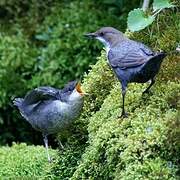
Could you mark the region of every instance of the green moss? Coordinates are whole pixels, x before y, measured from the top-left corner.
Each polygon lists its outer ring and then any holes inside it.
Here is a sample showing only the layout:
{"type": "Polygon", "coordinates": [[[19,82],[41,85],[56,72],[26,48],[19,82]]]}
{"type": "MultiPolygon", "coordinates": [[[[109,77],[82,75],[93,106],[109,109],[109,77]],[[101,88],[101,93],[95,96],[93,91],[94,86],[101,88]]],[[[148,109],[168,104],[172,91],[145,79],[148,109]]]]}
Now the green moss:
{"type": "MultiPolygon", "coordinates": [[[[154,162],[155,159],[162,156],[162,163],[165,161],[163,155],[169,151],[165,148],[169,129],[171,128],[166,124],[169,118],[175,119],[177,113],[176,109],[170,107],[168,102],[166,99],[170,96],[168,91],[173,91],[180,88],[180,85],[169,82],[168,85],[164,85],[158,84],[158,87],[154,88],[154,95],[148,98],[141,98],[142,85],[131,86],[129,89],[129,93],[127,97],[126,105],[131,113],[129,118],[124,120],[118,118],[120,108],[119,83],[114,87],[110,94],[105,100],[100,110],[95,115],[91,117],[88,128],[89,132],[89,145],[82,157],[82,161],[73,177],[75,179],[79,179],[83,177],[87,179],[91,177],[94,179],[103,179],[119,178],[119,170],[128,175],[130,180],[131,174],[130,168],[134,168],[136,163],[141,164],[141,168],[147,169],[144,175],[134,169],[134,174],[135,172],[138,178],[138,174],[145,178],[152,175],[149,172],[156,173],[151,171],[152,166],[146,165],[146,163],[154,162]]],[[[175,176],[174,172],[177,171],[176,162],[169,159],[173,165],[173,168],[163,167],[167,174],[167,176],[175,176]]],[[[161,165],[159,168],[154,171],[161,172],[161,165]]],[[[174,157],[177,161],[178,156],[174,157]]],[[[127,176],[122,176],[122,180],[124,178],[127,176]]],[[[157,178],[161,176],[157,174],[157,178]]]]}
{"type": "Polygon", "coordinates": [[[83,153],[84,153],[85,149],[88,145],[88,133],[87,129],[89,120],[91,116],[93,116],[95,112],[99,110],[105,98],[110,92],[111,86],[115,83],[115,79],[113,74],[106,62],[105,57],[106,55],[104,51],[102,51],[102,56],[98,58],[96,65],[91,66],[91,71],[90,69],[88,75],[86,74],[84,79],[82,89],[88,94],[84,100],[84,107],[82,112],[79,118],[65,132],[61,132],[58,137],[65,145],[65,150],[60,150],[59,157],[60,155],[58,166],[54,168],[53,173],[60,179],[68,179],[73,176],[74,171],[76,171],[79,162],[83,153]]]}
{"type": "MultiPolygon", "coordinates": [[[[85,98],[85,102],[84,109],[80,117],[73,125],[74,130],[79,128],[79,133],[73,133],[67,138],[70,146],[76,149],[70,153],[67,147],[64,151],[68,154],[59,157],[66,160],[67,168],[62,168],[58,175],[66,174],[66,176],[61,176],[61,180],[66,177],[77,180],[80,179],[100,179],[104,180],[119,179],[127,180],[136,179],[179,179],[179,157],[178,153],[180,150],[179,138],[180,134],[179,129],[180,125],[179,112],[180,105],[179,80],[179,56],[175,54],[168,56],[163,63],[160,73],[155,84],[151,89],[152,95],[142,95],[143,90],[149,85],[145,84],[129,84],[128,91],[126,97],[126,108],[129,113],[129,118],[125,119],[119,118],[122,100],[120,84],[107,65],[104,50],[98,61],[89,73],[84,79],[83,88],[90,95],[85,98]],[[67,160],[71,154],[73,160],[76,155],[75,164],[71,160],[67,160]],[[84,137],[84,144],[80,139],[84,137]],[[82,150],[77,150],[79,146],[82,150]],[[70,172],[69,176],[65,172],[70,172]]],[[[157,50],[163,49],[168,52],[175,49],[178,41],[178,29],[177,27],[179,16],[177,12],[169,11],[160,15],[157,22],[142,32],[132,34],[127,32],[128,35],[137,40],[141,41],[157,50]]],[[[61,160],[59,166],[64,165],[61,160]]]]}
{"type": "Polygon", "coordinates": [[[58,159],[57,153],[58,155],[57,151],[50,149],[49,153],[53,159],[53,163],[50,164],[47,160],[47,157],[45,148],[41,146],[28,146],[24,143],[20,143],[22,144],[15,144],[14,143],[12,147],[0,147],[0,179],[18,179],[16,178],[25,179],[53,179],[54,176],[51,172],[52,168],[56,165],[57,157],[58,159]]]}
{"type": "Polygon", "coordinates": [[[110,90],[112,86],[115,82],[115,78],[110,68],[107,63],[106,59],[106,55],[105,51],[102,51],[102,55],[98,58],[96,59],[98,60],[95,66],[94,64],[88,74],[85,74],[82,87],[87,94],[88,94],[85,98],[85,104],[84,106],[83,117],[85,113],[87,115],[85,116],[90,116],[100,108],[102,103],[103,103],[104,99],[109,93],[110,90]]]}
{"type": "Polygon", "coordinates": [[[175,10],[166,10],[159,15],[158,14],[157,21],[156,21],[149,27],[144,31],[131,34],[130,33],[131,38],[143,42],[151,47],[156,51],[163,51],[169,53],[167,57],[165,59],[162,65],[162,67],[159,76],[158,75],[160,81],[165,81],[169,80],[173,81],[177,81],[180,77],[178,72],[180,71],[180,65],[179,60],[180,62],[180,57],[179,55],[174,53],[172,55],[171,51],[174,51],[178,45],[180,41],[180,35],[179,31],[180,27],[179,21],[180,17],[180,13],[179,12],[175,12],[175,10]]]}

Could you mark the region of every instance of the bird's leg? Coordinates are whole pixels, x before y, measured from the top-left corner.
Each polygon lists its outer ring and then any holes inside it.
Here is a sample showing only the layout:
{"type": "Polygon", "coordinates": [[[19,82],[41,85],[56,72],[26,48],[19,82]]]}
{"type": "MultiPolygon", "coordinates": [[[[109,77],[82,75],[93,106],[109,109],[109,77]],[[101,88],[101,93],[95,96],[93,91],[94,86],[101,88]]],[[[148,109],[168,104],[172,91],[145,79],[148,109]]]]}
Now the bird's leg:
{"type": "Polygon", "coordinates": [[[47,134],[43,134],[43,138],[46,150],[49,163],[51,162],[51,160],[48,150],[48,141],[47,134]]]}
{"type": "Polygon", "coordinates": [[[128,117],[128,115],[125,111],[125,100],[126,90],[126,86],[123,87],[122,85],[122,93],[123,103],[122,110],[121,117],[124,118],[128,117]]]}
{"type": "Polygon", "coordinates": [[[143,94],[148,93],[149,93],[149,90],[151,87],[155,82],[155,80],[153,79],[151,79],[151,82],[147,89],[143,92],[143,94]]]}

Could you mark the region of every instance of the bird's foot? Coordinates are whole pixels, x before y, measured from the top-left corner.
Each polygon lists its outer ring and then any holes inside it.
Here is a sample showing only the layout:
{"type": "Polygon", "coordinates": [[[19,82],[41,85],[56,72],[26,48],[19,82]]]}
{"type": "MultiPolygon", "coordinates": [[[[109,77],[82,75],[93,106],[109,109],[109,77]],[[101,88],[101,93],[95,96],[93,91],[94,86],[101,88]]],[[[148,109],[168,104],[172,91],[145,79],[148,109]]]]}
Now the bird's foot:
{"type": "Polygon", "coordinates": [[[119,117],[120,118],[128,118],[128,113],[124,112],[123,111],[119,117]]]}

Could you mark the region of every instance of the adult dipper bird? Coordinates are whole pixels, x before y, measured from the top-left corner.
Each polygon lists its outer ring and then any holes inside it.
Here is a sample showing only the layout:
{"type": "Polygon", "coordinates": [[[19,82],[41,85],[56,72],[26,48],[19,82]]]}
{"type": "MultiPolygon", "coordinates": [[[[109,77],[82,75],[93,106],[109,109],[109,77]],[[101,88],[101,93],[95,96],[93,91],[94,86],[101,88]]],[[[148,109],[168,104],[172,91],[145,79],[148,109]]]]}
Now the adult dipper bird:
{"type": "Polygon", "coordinates": [[[48,140],[47,135],[57,133],[65,128],[79,115],[83,105],[83,97],[84,93],[82,92],[80,84],[75,81],[69,83],[61,90],[50,87],[40,87],[28,92],[24,99],[22,98],[15,98],[13,102],[18,108],[22,116],[31,124],[33,128],[41,132],[43,136],[49,163],[51,160],[48,151],[48,140]]]}
{"type": "Polygon", "coordinates": [[[128,83],[135,82],[140,83],[144,83],[151,80],[149,87],[142,93],[148,93],[151,87],[155,81],[155,77],[159,70],[161,65],[162,61],[166,55],[165,53],[161,52],[154,52],[149,48],[143,44],[129,39],[121,32],[114,28],[110,27],[103,27],[95,32],[86,34],[85,36],[97,39],[104,44],[106,49],[108,62],[112,68],[121,83],[122,89],[123,104],[122,108],[122,112],[121,117],[127,117],[127,113],[125,111],[124,105],[126,90],[128,83]]]}

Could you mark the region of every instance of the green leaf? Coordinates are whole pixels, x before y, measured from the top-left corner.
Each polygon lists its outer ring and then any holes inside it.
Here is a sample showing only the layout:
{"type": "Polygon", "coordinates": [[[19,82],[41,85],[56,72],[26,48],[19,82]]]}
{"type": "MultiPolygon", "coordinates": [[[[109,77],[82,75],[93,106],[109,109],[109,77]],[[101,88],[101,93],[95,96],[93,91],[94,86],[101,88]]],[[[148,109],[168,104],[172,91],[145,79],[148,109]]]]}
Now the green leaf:
{"type": "Polygon", "coordinates": [[[159,9],[168,8],[174,7],[175,6],[168,1],[170,0],[154,0],[153,5],[153,10],[155,11],[159,9]]]}
{"type": "Polygon", "coordinates": [[[149,25],[154,21],[154,17],[149,15],[150,16],[145,15],[144,11],[141,9],[135,9],[131,11],[130,11],[128,15],[128,29],[133,32],[135,31],[139,31],[139,30],[143,29],[149,25]]]}

